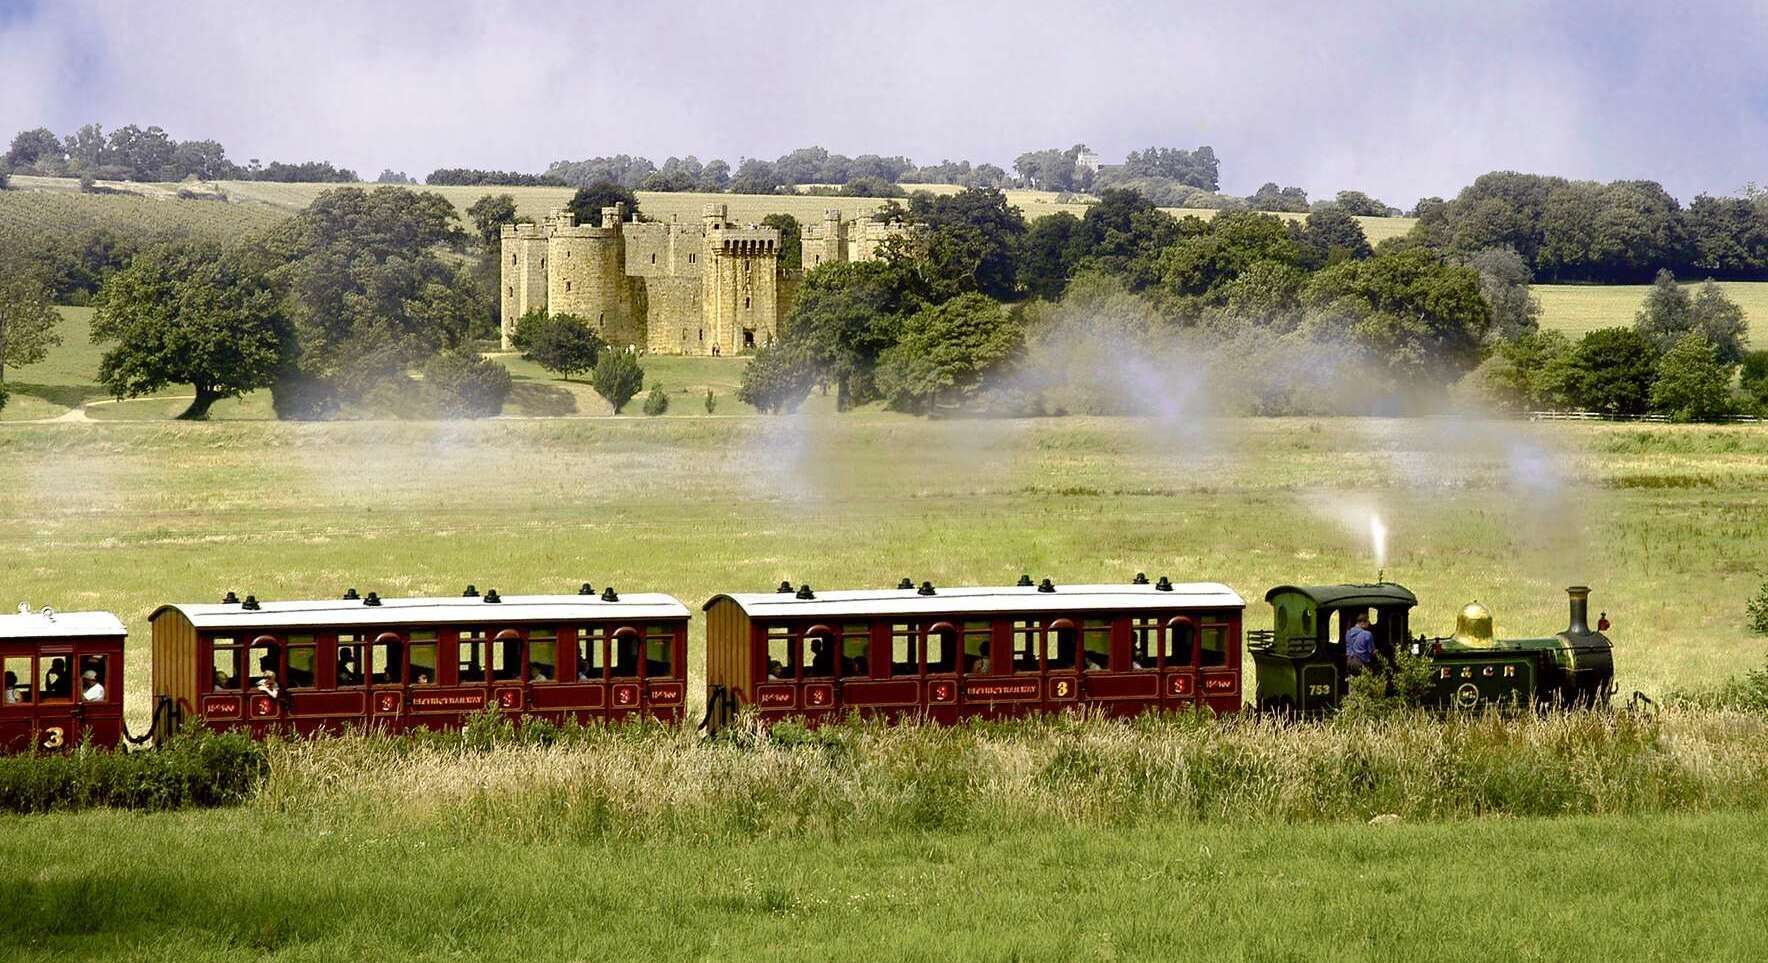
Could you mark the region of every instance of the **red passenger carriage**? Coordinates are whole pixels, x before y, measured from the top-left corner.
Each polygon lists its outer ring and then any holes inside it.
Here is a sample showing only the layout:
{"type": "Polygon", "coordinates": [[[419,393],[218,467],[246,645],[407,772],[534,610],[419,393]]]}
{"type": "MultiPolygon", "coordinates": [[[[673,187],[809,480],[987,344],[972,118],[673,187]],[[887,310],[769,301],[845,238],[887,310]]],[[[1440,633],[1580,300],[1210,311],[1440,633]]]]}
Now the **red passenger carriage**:
{"type": "Polygon", "coordinates": [[[994,717],[1082,706],[1114,715],[1202,705],[1221,713],[1241,708],[1241,623],[1245,602],[1231,588],[1217,583],[1175,584],[1138,577],[1132,584],[1061,586],[1022,579],[1017,586],[945,588],[905,581],[895,590],[814,591],[782,584],[777,592],[719,595],[707,602],[708,720],[713,727],[725,724],[741,706],[754,706],[765,721],[797,716],[813,722],[854,712],[891,718],[918,717],[948,723],[972,716],[994,717]]]}
{"type": "Polygon", "coordinates": [[[452,598],[383,598],[349,592],[340,600],[266,602],[230,597],[219,604],[165,605],[152,615],[155,702],[171,702],[173,718],[197,717],[213,728],[249,727],[255,735],[273,729],[300,733],[356,727],[392,730],[456,727],[469,715],[495,705],[510,716],[587,721],[643,716],[678,722],[683,716],[686,682],[686,606],[663,593],[620,595],[610,588],[597,596],[586,584],[578,595],[500,597],[495,590],[452,598]]]}
{"type": "Polygon", "coordinates": [[[123,675],[123,647],[126,631],[116,616],[108,612],[57,613],[47,608],[33,614],[23,605],[19,614],[0,616],[0,671],[4,672],[0,695],[0,751],[59,750],[79,745],[84,739],[97,746],[114,747],[122,741],[123,675]]]}

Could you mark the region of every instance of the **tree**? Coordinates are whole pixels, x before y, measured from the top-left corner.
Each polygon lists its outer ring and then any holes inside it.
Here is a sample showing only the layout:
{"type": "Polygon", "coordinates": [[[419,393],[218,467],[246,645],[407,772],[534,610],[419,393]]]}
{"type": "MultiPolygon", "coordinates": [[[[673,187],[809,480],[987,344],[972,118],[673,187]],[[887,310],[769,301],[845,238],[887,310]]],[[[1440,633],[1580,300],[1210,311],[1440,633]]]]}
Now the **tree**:
{"type": "Polygon", "coordinates": [[[590,371],[596,367],[599,356],[606,346],[587,321],[574,315],[563,313],[549,316],[544,309],[536,309],[518,319],[512,343],[528,359],[568,380],[574,375],[590,371]]]}
{"type": "Polygon", "coordinates": [[[882,355],[877,376],[879,388],[894,409],[921,412],[937,406],[960,406],[974,397],[983,387],[1021,355],[1025,341],[1023,327],[1004,306],[980,294],[972,292],[918,312],[904,322],[901,340],[882,355]]]}
{"type": "Polygon", "coordinates": [[[403,171],[395,171],[390,168],[386,168],[376,177],[376,183],[383,184],[410,185],[418,182],[403,171]]]}
{"type": "Polygon", "coordinates": [[[15,136],[4,159],[4,165],[16,169],[30,169],[52,174],[61,173],[66,167],[67,153],[60,139],[50,129],[40,128],[21,131],[15,136]]]}
{"type": "Polygon", "coordinates": [[[1031,223],[1021,246],[1017,274],[1029,295],[1053,301],[1060,298],[1087,248],[1082,221],[1070,213],[1064,211],[1039,218],[1031,223]]]}
{"type": "Polygon", "coordinates": [[[653,386],[644,403],[643,408],[644,414],[648,416],[659,416],[665,414],[669,407],[669,398],[660,383],[653,386]]]}
{"type": "Polygon", "coordinates": [[[924,226],[919,245],[924,277],[934,300],[942,300],[971,290],[999,299],[1012,298],[1017,292],[1017,254],[1028,227],[1019,209],[1011,205],[1003,192],[990,188],[969,188],[950,195],[938,196],[919,191],[909,203],[909,221],[924,226]]]}
{"type": "Polygon", "coordinates": [[[1740,386],[1746,396],[1752,399],[1762,414],[1768,414],[1768,350],[1757,350],[1746,353],[1742,361],[1740,373],[1740,386]]]}
{"type": "Polygon", "coordinates": [[[1386,204],[1360,191],[1347,190],[1338,192],[1334,202],[1337,207],[1349,215],[1365,217],[1388,217],[1389,210],[1386,204]]]}
{"type": "Polygon", "coordinates": [[[573,214],[577,225],[592,226],[602,225],[602,210],[624,204],[627,217],[639,217],[639,202],[632,190],[611,181],[599,181],[575,191],[575,193],[564,209],[573,214]]]}
{"type": "Polygon", "coordinates": [[[745,194],[768,194],[777,193],[782,183],[775,165],[767,161],[751,158],[743,161],[729,184],[729,190],[734,193],[745,194]]]}
{"type": "Polygon", "coordinates": [[[1628,328],[1607,328],[1591,331],[1581,338],[1565,366],[1565,390],[1568,400],[1578,408],[1625,416],[1643,415],[1648,411],[1659,354],[1652,342],[1635,330],[1628,328]]]}
{"type": "Polygon", "coordinates": [[[1493,352],[1469,377],[1484,399],[1508,410],[1517,411],[1563,408],[1568,402],[1565,393],[1566,367],[1575,349],[1569,338],[1561,332],[1550,330],[1526,334],[1511,340],[1500,341],[1493,352]]]}
{"type": "Polygon", "coordinates": [[[716,411],[717,405],[717,400],[712,389],[708,388],[706,391],[703,404],[706,415],[711,415],[716,411]]]}
{"type": "Polygon", "coordinates": [[[1509,247],[1483,249],[1467,260],[1467,264],[1480,273],[1480,293],[1492,311],[1493,322],[1490,336],[1493,340],[1506,341],[1522,337],[1537,331],[1540,304],[1530,291],[1531,272],[1518,254],[1509,247]]]}
{"type": "Polygon", "coordinates": [[[1635,330],[1652,342],[1659,352],[1667,351],[1693,328],[1692,300],[1687,291],[1676,282],[1674,274],[1668,269],[1660,269],[1636,316],[1635,330]]]}
{"type": "Polygon", "coordinates": [[[1223,212],[1207,223],[1199,221],[1180,228],[1197,232],[1181,238],[1161,252],[1157,262],[1160,280],[1166,292],[1175,295],[1209,295],[1217,288],[1230,282],[1251,265],[1262,260],[1298,266],[1302,261],[1302,250],[1283,220],[1269,214],[1250,212],[1223,212]]]}
{"type": "Polygon", "coordinates": [[[474,225],[480,239],[487,246],[496,245],[499,241],[503,225],[515,222],[517,209],[513,195],[508,194],[488,195],[481,197],[466,209],[466,213],[474,225]]]}
{"type": "Polygon", "coordinates": [[[1652,408],[1679,422],[1716,420],[1731,413],[1730,385],[1731,367],[1719,360],[1717,347],[1699,331],[1690,331],[1658,361],[1656,381],[1651,385],[1650,400],[1652,408]]]}
{"type": "Polygon", "coordinates": [[[764,217],[760,223],[764,226],[773,227],[780,231],[779,266],[785,269],[798,269],[802,267],[802,234],[800,224],[793,215],[786,213],[774,213],[764,217]]]}
{"type": "Polygon", "coordinates": [[[1443,264],[1427,252],[1415,249],[1379,255],[1364,261],[1346,261],[1320,271],[1310,279],[1304,298],[1319,333],[1343,336],[1387,369],[1397,386],[1439,384],[1455,380],[1477,365],[1491,324],[1491,313],[1479,292],[1479,276],[1473,269],[1443,264]]]}
{"type": "Polygon", "coordinates": [[[0,266],[0,381],[4,381],[6,365],[22,366],[41,362],[50,348],[61,344],[62,339],[57,329],[59,315],[52,304],[49,292],[41,281],[15,266],[0,266]]]}
{"type": "Polygon", "coordinates": [[[620,414],[625,405],[643,388],[644,374],[634,355],[626,351],[605,351],[593,370],[591,384],[595,391],[610,404],[615,414],[620,414]]]}
{"type": "Polygon", "coordinates": [[[1277,212],[1305,212],[1310,209],[1305,190],[1298,187],[1281,188],[1274,182],[1267,182],[1246,199],[1249,207],[1256,211],[1277,212]]]}
{"type": "Polygon", "coordinates": [[[216,401],[270,385],[277,375],[287,331],[277,289],[238,257],[225,256],[213,245],[188,243],[152,249],[139,255],[102,285],[91,328],[94,343],[116,343],[100,361],[99,379],[116,398],[139,397],[173,384],[191,384],[196,397],[180,418],[202,420],[216,401]]]}
{"type": "Polygon", "coordinates": [[[1066,152],[1054,149],[1023,153],[1014,161],[1014,168],[1026,186],[1035,189],[1049,191],[1067,191],[1074,190],[1075,158],[1066,152]]]}
{"type": "Polygon", "coordinates": [[[1205,191],[1219,190],[1219,162],[1211,147],[1206,145],[1190,151],[1173,148],[1150,147],[1143,151],[1130,151],[1121,167],[1123,175],[1134,178],[1160,178],[1205,191]]]}
{"type": "Polygon", "coordinates": [[[423,368],[424,392],[435,412],[445,418],[475,418],[494,417],[500,413],[514,385],[508,370],[500,364],[467,351],[449,350],[428,359],[423,368]]]}
{"type": "Polygon", "coordinates": [[[1748,343],[1748,326],[1741,307],[1731,300],[1717,283],[1709,279],[1703,283],[1693,299],[1690,312],[1692,328],[1715,346],[1720,364],[1735,365],[1743,359],[1748,343]]]}
{"type": "Polygon", "coordinates": [[[743,380],[737,392],[737,399],[765,414],[794,412],[809,394],[817,380],[817,368],[802,345],[788,338],[760,348],[745,366],[743,380]]]}
{"type": "Polygon", "coordinates": [[[761,398],[775,394],[789,400],[793,391],[787,386],[802,376],[837,387],[837,408],[841,411],[872,398],[872,375],[879,355],[896,341],[899,318],[920,304],[911,291],[907,268],[899,262],[887,260],[822,265],[808,274],[783,325],[779,351],[772,352],[766,365],[758,367],[754,360],[745,370],[745,384],[756,377],[761,398]]]}
{"type": "Polygon", "coordinates": [[[1350,213],[1339,207],[1333,206],[1314,211],[1308,215],[1297,239],[1306,256],[1306,263],[1317,268],[1351,259],[1360,260],[1370,257],[1373,253],[1360,223],[1350,213]]]}

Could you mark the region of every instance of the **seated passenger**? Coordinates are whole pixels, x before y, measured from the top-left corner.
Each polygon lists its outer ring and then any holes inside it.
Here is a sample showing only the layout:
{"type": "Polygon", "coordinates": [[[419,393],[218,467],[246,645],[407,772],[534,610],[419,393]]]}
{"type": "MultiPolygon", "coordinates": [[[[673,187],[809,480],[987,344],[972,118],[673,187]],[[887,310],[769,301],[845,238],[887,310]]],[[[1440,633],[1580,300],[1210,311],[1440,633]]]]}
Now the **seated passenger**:
{"type": "Polygon", "coordinates": [[[804,673],[808,676],[826,677],[833,674],[835,658],[830,643],[824,638],[813,638],[811,642],[812,658],[804,673]]]}
{"type": "Polygon", "coordinates": [[[771,658],[768,661],[767,673],[769,680],[782,680],[786,678],[786,670],[779,660],[771,658]]]}
{"type": "Polygon", "coordinates": [[[216,690],[230,690],[234,688],[234,683],[232,678],[220,668],[214,670],[212,681],[212,687],[216,690]]]}
{"type": "Polygon", "coordinates": [[[362,675],[353,651],[349,649],[342,649],[339,653],[337,669],[337,685],[342,686],[351,686],[360,685],[362,681],[362,675]]]}
{"type": "Polygon", "coordinates": [[[1087,649],[1084,656],[1086,670],[1091,671],[1104,670],[1109,668],[1109,653],[1095,650],[1087,649]]]}
{"type": "Polygon", "coordinates": [[[87,669],[82,674],[82,683],[83,687],[82,696],[83,701],[92,702],[97,702],[105,700],[105,688],[99,681],[97,672],[92,669],[87,669]]]}
{"type": "Polygon", "coordinates": [[[578,681],[592,681],[599,680],[600,676],[586,660],[580,659],[578,663],[577,677],[578,681]]]}
{"type": "Polygon", "coordinates": [[[530,682],[548,682],[552,681],[549,672],[546,667],[536,664],[531,667],[530,682]]]}
{"type": "Polygon", "coordinates": [[[7,670],[4,675],[4,687],[3,702],[8,705],[17,704],[22,702],[15,672],[7,670]]]}
{"type": "Polygon", "coordinates": [[[432,678],[430,673],[426,670],[419,669],[414,673],[413,684],[420,685],[427,685],[431,684],[432,678]]]}
{"type": "Polygon", "coordinates": [[[45,698],[71,698],[72,680],[67,671],[65,660],[56,657],[52,662],[50,667],[44,675],[43,686],[45,698]]]}
{"type": "Polygon", "coordinates": [[[253,691],[280,699],[281,692],[276,675],[273,671],[267,671],[258,679],[253,691]]]}

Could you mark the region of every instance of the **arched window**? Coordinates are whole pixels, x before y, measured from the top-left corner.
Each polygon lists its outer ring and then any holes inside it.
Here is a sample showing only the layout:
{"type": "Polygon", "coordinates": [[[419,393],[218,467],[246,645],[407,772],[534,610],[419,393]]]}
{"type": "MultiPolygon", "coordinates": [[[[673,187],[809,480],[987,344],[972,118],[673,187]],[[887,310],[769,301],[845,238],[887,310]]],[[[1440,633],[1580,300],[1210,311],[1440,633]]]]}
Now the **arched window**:
{"type": "Polygon", "coordinates": [[[643,639],[642,633],[636,628],[631,626],[624,626],[616,630],[611,640],[609,661],[610,675],[614,678],[637,678],[640,652],[643,639]]]}
{"type": "Polygon", "coordinates": [[[1168,668],[1179,667],[1188,667],[1194,664],[1195,641],[1197,625],[1190,617],[1180,616],[1171,619],[1166,623],[1161,655],[1164,666],[1168,668]]]}
{"type": "Polygon", "coordinates": [[[491,647],[491,681],[514,681],[522,678],[523,642],[521,634],[515,630],[507,629],[499,632],[496,636],[491,647]]]}
{"type": "Polygon", "coordinates": [[[1079,649],[1079,630],[1072,620],[1058,619],[1049,624],[1045,639],[1045,662],[1048,670],[1072,670],[1077,666],[1079,649]]]}
{"type": "Polygon", "coordinates": [[[805,631],[803,638],[805,650],[800,660],[805,678],[828,678],[833,676],[838,657],[839,634],[829,626],[817,625],[805,631]]]}

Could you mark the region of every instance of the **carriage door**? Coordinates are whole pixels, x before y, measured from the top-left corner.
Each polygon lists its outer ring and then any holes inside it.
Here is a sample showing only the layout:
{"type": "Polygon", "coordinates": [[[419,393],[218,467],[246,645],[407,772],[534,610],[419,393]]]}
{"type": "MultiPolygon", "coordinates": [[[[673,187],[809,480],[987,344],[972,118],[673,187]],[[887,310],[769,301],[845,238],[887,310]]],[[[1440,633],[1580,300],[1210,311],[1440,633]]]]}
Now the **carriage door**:
{"type": "Polygon", "coordinates": [[[1046,674],[1044,700],[1055,708],[1072,703],[1080,696],[1080,671],[1083,654],[1081,628],[1070,619],[1058,619],[1049,623],[1048,631],[1044,633],[1046,674]]]}
{"type": "Polygon", "coordinates": [[[38,749],[46,751],[64,750],[79,743],[81,735],[77,708],[78,686],[75,664],[71,648],[43,648],[38,657],[37,696],[38,700],[35,729],[35,744],[38,749]]]}
{"type": "Polygon", "coordinates": [[[642,695],[639,665],[642,654],[643,634],[639,627],[627,625],[617,628],[609,640],[608,665],[608,714],[610,719],[619,719],[641,710],[642,695]]]}
{"type": "Polygon", "coordinates": [[[835,679],[840,658],[841,644],[840,634],[831,626],[815,625],[805,630],[802,639],[803,650],[799,653],[799,662],[802,668],[802,679],[799,703],[802,710],[808,715],[819,715],[831,711],[835,705],[835,679]]]}
{"type": "Polygon", "coordinates": [[[430,640],[427,656],[433,674],[435,645],[433,633],[411,633],[409,640],[394,632],[382,632],[376,636],[368,651],[367,660],[370,711],[376,719],[391,722],[401,714],[404,708],[407,674],[406,658],[407,642],[424,636],[430,640]]]}
{"type": "Polygon", "coordinates": [[[1161,668],[1161,700],[1172,707],[1187,706],[1195,702],[1197,693],[1196,645],[1197,625],[1191,617],[1179,616],[1167,620],[1162,631],[1159,646],[1159,661],[1161,668]]]}
{"type": "Polygon", "coordinates": [[[4,684],[0,691],[0,752],[17,752],[27,750],[33,745],[37,670],[33,656],[22,651],[0,653],[0,669],[4,669],[4,684]]]}
{"type": "Polygon", "coordinates": [[[522,634],[514,630],[506,629],[497,633],[491,644],[490,661],[491,703],[507,714],[519,713],[527,707],[523,681],[525,658],[522,634]]]}

